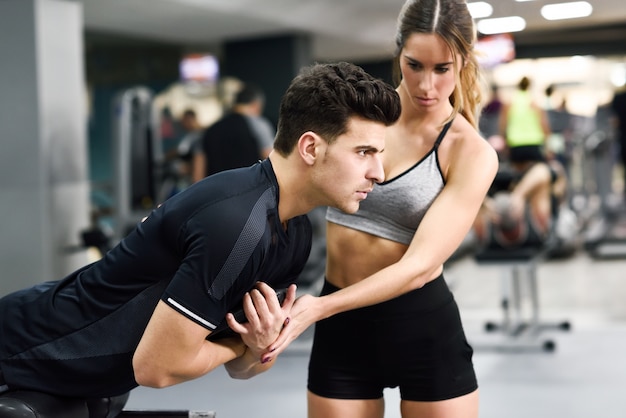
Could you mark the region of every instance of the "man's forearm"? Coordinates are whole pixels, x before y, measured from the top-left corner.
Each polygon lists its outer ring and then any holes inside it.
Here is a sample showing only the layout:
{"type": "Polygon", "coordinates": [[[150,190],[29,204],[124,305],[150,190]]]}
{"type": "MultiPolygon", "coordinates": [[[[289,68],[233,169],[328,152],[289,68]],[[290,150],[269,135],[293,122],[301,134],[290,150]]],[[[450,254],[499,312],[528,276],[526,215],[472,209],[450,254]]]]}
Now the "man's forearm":
{"type": "Polygon", "coordinates": [[[260,354],[256,353],[253,353],[251,349],[247,348],[242,356],[228,362],[224,366],[229,374],[229,376],[235,379],[248,379],[267,370],[272,367],[274,361],[270,361],[264,364],[259,361],[260,354]]]}

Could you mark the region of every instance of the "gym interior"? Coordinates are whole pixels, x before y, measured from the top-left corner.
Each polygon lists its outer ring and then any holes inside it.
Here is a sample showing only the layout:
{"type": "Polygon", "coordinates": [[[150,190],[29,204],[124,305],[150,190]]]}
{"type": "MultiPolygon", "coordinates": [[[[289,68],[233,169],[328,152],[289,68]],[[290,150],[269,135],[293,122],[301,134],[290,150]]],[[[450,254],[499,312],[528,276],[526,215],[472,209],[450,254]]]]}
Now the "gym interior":
{"type": "MultiPolygon", "coordinates": [[[[238,82],[251,80],[264,88],[266,95],[265,117],[276,124],[281,94],[301,67],[315,62],[352,61],[376,76],[393,83],[391,63],[395,18],[404,0],[313,1],[308,9],[298,2],[270,1],[260,6],[246,1],[229,1],[229,8],[217,1],[153,0],[154,8],[139,0],[0,0],[0,126],[3,148],[0,158],[0,217],[5,218],[0,236],[1,295],[44,281],[57,279],[98,258],[158,204],[172,194],[171,162],[166,157],[176,139],[165,131],[180,129],[176,121],[186,109],[193,109],[204,127],[219,117],[238,82]]],[[[567,160],[568,190],[555,246],[530,253],[491,256],[479,253],[472,233],[446,265],[446,278],[457,300],[474,357],[481,397],[480,418],[623,417],[626,406],[626,303],[626,211],[624,175],[610,103],[615,93],[626,85],[626,9],[620,0],[591,0],[593,14],[556,22],[528,20],[526,28],[518,32],[482,34],[478,42],[485,55],[483,66],[486,85],[496,85],[499,98],[506,102],[523,76],[533,79],[532,96],[547,109],[563,105],[570,117],[567,160]],[[555,93],[546,97],[549,85],[555,93]]],[[[285,351],[271,370],[248,381],[231,380],[222,369],[194,381],[163,389],[137,388],[131,392],[127,410],[179,411],[179,416],[289,418],[306,416],[306,377],[312,330],[308,330],[285,351]]],[[[310,261],[298,283],[298,293],[319,293],[324,273],[324,209],[309,214],[316,229],[310,261]]],[[[547,1],[499,0],[493,15],[536,13],[547,1]]],[[[388,389],[386,418],[400,417],[396,390],[388,389]]]]}

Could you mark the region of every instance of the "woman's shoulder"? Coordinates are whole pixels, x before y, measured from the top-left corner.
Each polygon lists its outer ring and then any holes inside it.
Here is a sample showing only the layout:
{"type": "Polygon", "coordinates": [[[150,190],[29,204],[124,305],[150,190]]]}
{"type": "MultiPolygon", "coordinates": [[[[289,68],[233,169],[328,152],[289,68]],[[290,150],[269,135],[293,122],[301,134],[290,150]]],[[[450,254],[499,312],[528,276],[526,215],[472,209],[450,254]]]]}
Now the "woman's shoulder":
{"type": "Polygon", "coordinates": [[[465,160],[469,158],[473,159],[478,163],[487,163],[490,161],[497,161],[497,156],[494,149],[466,119],[459,114],[453,121],[446,136],[441,144],[441,150],[445,159],[451,162],[457,158],[465,160]]]}
{"type": "Polygon", "coordinates": [[[472,144],[476,146],[486,142],[475,127],[471,125],[467,119],[461,115],[457,115],[452,122],[448,132],[450,139],[459,145],[470,145],[472,144]]]}

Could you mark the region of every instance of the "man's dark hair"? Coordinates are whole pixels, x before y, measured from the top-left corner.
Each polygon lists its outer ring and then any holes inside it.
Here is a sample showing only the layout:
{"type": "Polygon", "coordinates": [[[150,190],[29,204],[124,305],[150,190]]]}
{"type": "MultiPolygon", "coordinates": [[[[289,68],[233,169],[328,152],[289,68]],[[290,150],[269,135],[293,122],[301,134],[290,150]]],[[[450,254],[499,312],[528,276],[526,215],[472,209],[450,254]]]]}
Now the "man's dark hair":
{"type": "Polygon", "coordinates": [[[249,104],[257,100],[264,101],[265,97],[263,90],[258,86],[252,83],[245,83],[235,96],[234,104],[249,104]]]}
{"type": "Polygon", "coordinates": [[[356,65],[344,62],[329,64],[316,64],[302,69],[299,75],[294,78],[281,100],[277,133],[273,148],[283,156],[289,155],[302,134],[308,131],[313,131],[330,143],[347,131],[349,118],[356,117],[381,123],[388,126],[394,123],[400,116],[400,100],[398,94],[391,85],[370,75],[356,65]]]}
{"type": "Polygon", "coordinates": [[[197,116],[195,110],[191,109],[186,109],[183,113],[182,117],[185,118],[196,118],[197,116]]]}

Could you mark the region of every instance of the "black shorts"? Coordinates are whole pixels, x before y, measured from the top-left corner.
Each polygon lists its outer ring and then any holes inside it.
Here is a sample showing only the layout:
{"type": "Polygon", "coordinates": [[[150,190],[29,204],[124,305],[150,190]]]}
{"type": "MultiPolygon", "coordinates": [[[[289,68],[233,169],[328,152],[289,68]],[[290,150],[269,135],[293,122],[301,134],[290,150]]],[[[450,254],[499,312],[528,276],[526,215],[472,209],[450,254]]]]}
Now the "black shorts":
{"type": "MultiPolygon", "coordinates": [[[[313,393],[323,397],[339,399],[377,399],[382,397],[384,388],[399,387],[401,399],[415,401],[437,401],[454,398],[473,392],[478,387],[472,361],[473,350],[469,345],[464,334],[457,305],[444,279],[440,277],[420,288],[387,302],[335,315],[316,324],[312,351],[309,366],[308,389],[313,393]]],[[[326,295],[339,289],[326,281],[321,294],[326,295]]]]}
{"type": "Polygon", "coordinates": [[[512,162],[547,161],[543,150],[543,146],[539,145],[528,145],[526,146],[520,146],[510,147],[509,152],[509,160],[512,162]]]}

